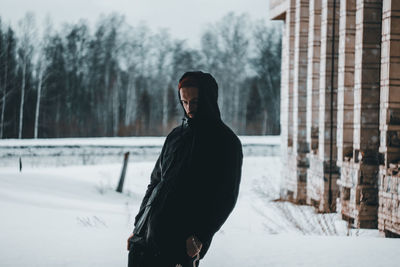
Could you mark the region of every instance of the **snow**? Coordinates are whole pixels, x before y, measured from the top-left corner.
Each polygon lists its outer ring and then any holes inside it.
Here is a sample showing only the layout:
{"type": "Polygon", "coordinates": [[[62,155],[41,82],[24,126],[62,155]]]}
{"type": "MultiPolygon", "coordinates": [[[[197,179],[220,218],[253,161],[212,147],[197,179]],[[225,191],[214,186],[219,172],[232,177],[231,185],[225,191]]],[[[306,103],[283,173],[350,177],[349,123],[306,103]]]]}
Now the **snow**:
{"type": "MultiPolygon", "coordinates": [[[[38,147],[61,146],[105,146],[109,147],[114,146],[121,146],[125,147],[134,146],[162,146],[166,137],[102,137],[100,138],[54,138],[26,139],[0,139],[0,147],[15,147],[34,146],[38,147]]],[[[243,145],[264,145],[268,144],[273,145],[280,145],[280,136],[239,136],[240,139],[243,145]]]]}
{"type": "Polygon", "coordinates": [[[242,145],[268,145],[266,144],[273,145],[280,145],[281,141],[281,137],[279,136],[239,136],[240,141],[241,139],[242,145]]]}
{"type": "Polygon", "coordinates": [[[162,146],[165,139],[165,137],[102,137],[98,138],[57,138],[23,139],[0,139],[0,147],[19,146],[80,146],[84,145],[95,146],[144,146],[142,145],[151,146],[162,146]]]}
{"type": "MultiPolygon", "coordinates": [[[[21,164],[24,167],[58,166],[79,165],[117,163],[121,162],[126,152],[130,152],[130,160],[141,161],[148,161],[156,157],[159,153],[166,137],[109,137],[105,138],[75,138],[53,139],[0,139],[0,167],[9,167],[13,166],[17,167],[21,164]]],[[[243,144],[243,153],[246,155],[271,156],[280,154],[280,136],[239,136],[243,144]]]]}
{"type": "MultiPolygon", "coordinates": [[[[126,240],[132,230],[133,221],[143,197],[155,159],[140,161],[133,160],[129,163],[123,195],[115,192],[122,166],[120,163],[80,166],[68,166],[62,167],[46,166],[24,167],[21,174],[15,166],[0,167],[0,266],[31,266],[50,267],[57,266],[86,267],[90,266],[107,267],[127,266],[126,240]]],[[[215,236],[209,252],[200,263],[201,267],[304,266],[398,266],[400,261],[400,240],[380,237],[377,230],[348,230],[345,223],[334,214],[315,214],[311,207],[293,205],[289,203],[272,201],[279,198],[281,164],[278,156],[246,156],[244,160],[242,180],[237,206],[223,227],[215,236]]]]}

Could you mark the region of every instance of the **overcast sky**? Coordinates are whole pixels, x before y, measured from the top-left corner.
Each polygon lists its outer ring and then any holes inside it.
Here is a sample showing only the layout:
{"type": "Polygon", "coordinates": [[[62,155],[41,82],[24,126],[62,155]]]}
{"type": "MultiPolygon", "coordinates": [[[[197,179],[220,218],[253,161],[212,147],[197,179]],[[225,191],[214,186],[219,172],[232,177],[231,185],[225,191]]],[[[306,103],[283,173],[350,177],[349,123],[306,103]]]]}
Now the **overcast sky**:
{"type": "Polygon", "coordinates": [[[252,19],[268,18],[268,14],[269,0],[0,0],[0,15],[4,23],[10,23],[15,26],[17,21],[22,18],[27,11],[31,11],[35,13],[39,25],[49,13],[54,23],[58,26],[63,22],[76,22],[82,18],[87,19],[92,26],[101,14],[108,14],[112,12],[117,12],[125,16],[128,23],[134,25],[143,20],[153,30],[160,28],[168,28],[173,37],[183,39],[187,39],[191,45],[197,45],[199,41],[199,36],[208,23],[212,23],[218,20],[227,13],[232,11],[238,14],[244,13],[248,13],[252,19]]]}

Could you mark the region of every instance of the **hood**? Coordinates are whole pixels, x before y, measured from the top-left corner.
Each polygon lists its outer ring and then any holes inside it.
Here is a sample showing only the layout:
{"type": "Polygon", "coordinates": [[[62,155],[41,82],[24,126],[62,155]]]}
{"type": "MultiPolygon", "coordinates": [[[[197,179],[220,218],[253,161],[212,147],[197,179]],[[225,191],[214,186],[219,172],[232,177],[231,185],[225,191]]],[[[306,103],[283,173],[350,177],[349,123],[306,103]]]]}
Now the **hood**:
{"type": "Polygon", "coordinates": [[[216,81],[211,74],[198,71],[194,71],[190,72],[186,72],[180,79],[179,82],[188,77],[195,79],[198,86],[199,92],[198,107],[196,115],[192,120],[187,115],[180,100],[179,87],[178,90],[178,98],[182,108],[185,118],[189,121],[200,122],[204,122],[219,121],[221,118],[220,112],[217,101],[218,99],[218,86],[216,81]]]}

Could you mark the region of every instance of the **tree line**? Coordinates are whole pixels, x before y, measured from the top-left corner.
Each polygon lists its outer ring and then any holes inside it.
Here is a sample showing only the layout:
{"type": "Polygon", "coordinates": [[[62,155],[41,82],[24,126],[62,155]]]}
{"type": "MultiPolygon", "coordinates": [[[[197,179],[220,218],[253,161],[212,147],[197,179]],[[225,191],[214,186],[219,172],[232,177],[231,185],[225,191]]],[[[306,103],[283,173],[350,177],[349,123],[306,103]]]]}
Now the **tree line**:
{"type": "Polygon", "coordinates": [[[0,138],[40,138],[118,136],[164,135],[180,122],[183,114],[178,98],[177,85],[179,77],[185,72],[191,70],[201,70],[213,74],[219,85],[219,102],[223,120],[239,134],[279,134],[281,37],[280,27],[267,25],[265,21],[251,21],[248,15],[229,13],[219,21],[208,26],[202,34],[199,48],[190,47],[185,40],[174,39],[166,29],[153,32],[143,23],[133,26],[129,25],[122,16],[115,14],[100,17],[93,31],[85,21],[65,25],[59,30],[53,29],[51,22],[47,22],[41,35],[37,29],[34,14],[28,12],[15,28],[10,25],[5,25],[0,18],[0,138]]]}

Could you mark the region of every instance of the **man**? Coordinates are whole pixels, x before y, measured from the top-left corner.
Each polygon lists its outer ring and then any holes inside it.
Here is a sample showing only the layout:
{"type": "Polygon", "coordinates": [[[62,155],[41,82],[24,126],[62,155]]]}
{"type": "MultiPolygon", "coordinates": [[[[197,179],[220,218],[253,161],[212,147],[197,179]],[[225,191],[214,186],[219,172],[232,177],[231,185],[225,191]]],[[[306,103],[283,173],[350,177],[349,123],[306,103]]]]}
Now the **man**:
{"type": "Polygon", "coordinates": [[[151,180],[134,223],[135,227],[133,233],[128,240],[129,259],[127,267],[142,267],[197,266],[208,250],[214,235],[226,220],[236,204],[241,176],[242,158],[242,148],[239,140],[229,127],[222,122],[217,102],[218,94],[218,87],[216,81],[210,74],[198,71],[185,73],[179,81],[178,90],[178,96],[184,112],[184,118],[180,127],[176,127],[167,137],[151,175],[151,180]]]}

